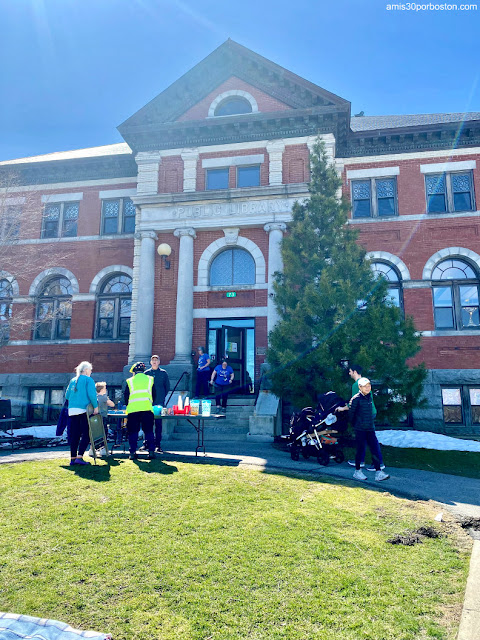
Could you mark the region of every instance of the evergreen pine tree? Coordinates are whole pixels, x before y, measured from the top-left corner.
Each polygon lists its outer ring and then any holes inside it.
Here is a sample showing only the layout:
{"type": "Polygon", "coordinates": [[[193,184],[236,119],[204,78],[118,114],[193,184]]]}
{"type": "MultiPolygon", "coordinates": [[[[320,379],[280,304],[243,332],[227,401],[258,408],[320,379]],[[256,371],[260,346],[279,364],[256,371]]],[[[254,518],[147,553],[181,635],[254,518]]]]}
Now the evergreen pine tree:
{"type": "Polygon", "coordinates": [[[312,158],[311,179],[308,199],[294,204],[289,231],[282,243],[283,272],[275,274],[274,293],[280,320],[271,333],[267,358],[271,368],[270,375],[274,392],[298,408],[315,404],[317,394],[332,390],[349,400],[352,381],[348,376],[348,364],[363,365],[364,373],[373,381],[379,420],[387,420],[393,425],[414,407],[421,406],[422,385],[426,374],[423,365],[410,366],[406,363],[420,351],[420,341],[411,318],[405,317],[388,296],[386,280],[373,273],[363,247],[357,243],[357,232],[352,225],[347,224],[348,202],[337,195],[341,182],[333,165],[328,162],[323,144],[317,141],[312,158]]]}

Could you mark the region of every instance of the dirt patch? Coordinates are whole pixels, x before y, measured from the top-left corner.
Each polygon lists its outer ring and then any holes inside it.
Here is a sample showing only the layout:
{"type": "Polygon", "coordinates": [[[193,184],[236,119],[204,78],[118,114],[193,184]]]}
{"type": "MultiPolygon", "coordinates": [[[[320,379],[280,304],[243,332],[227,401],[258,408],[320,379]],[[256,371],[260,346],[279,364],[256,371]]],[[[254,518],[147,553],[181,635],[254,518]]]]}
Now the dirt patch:
{"type": "Polygon", "coordinates": [[[471,529],[475,531],[480,531],[480,518],[468,517],[467,517],[460,521],[460,525],[465,529],[471,529]]]}
{"type": "Polygon", "coordinates": [[[416,544],[422,543],[424,538],[439,538],[445,536],[435,528],[430,526],[422,526],[414,531],[397,535],[387,540],[387,543],[394,544],[400,544],[406,546],[412,546],[416,544]]]}

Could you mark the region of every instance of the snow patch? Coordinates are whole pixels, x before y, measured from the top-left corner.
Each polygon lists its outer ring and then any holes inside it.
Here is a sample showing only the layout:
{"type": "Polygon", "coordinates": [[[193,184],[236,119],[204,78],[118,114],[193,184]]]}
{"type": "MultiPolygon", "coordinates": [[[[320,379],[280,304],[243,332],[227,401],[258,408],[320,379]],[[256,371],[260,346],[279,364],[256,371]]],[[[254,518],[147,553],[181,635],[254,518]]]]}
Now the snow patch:
{"type": "Polygon", "coordinates": [[[402,448],[419,448],[439,450],[445,451],[450,450],[480,452],[480,442],[476,441],[460,439],[434,433],[419,431],[408,431],[386,430],[384,431],[377,431],[377,437],[380,443],[384,445],[402,448]]]}

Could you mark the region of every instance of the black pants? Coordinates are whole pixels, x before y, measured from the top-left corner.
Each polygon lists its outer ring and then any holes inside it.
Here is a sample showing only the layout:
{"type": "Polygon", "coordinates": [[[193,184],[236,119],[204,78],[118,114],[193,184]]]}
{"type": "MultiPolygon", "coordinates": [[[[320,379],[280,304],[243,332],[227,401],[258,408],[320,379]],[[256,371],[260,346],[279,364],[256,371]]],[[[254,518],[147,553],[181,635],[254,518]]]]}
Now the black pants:
{"type": "Polygon", "coordinates": [[[152,411],[140,411],[128,414],[127,423],[127,429],[129,444],[129,449],[131,454],[135,453],[137,449],[138,439],[138,435],[141,427],[144,432],[148,450],[152,454],[155,448],[154,435],[154,415],[152,411]]]}
{"type": "Polygon", "coordinates": [[[211,374],[210,368],[208,368],[203,370],[197,371],[197,375],[195,393],[195,397],[206,396],[209,394],[209,381],[211,374]]]}
{"type": "Polygon", "coordinates": [[[162,420],[157,418],[154,420],[155,426],[155,436],[154,440],[156,449],[161,447],[162,433],[162,420]]]}
{"type": "Polygon", "coordinates": [[[231,385],[215,385],[216,401],[216,407],[221,406],[225,409],[227,406],[227,400],[228,394],[231,388],[231,385]]]}
{"type": "Polygon", "coordinates": [[[86,413],[68,416],[70,420],[69,439],[71,457],[74,458],[78,455],[83,456],[89,444],[89,433],[88,422],[86,413]]]}
{"type": "Polygon", "coordinates": [[[355,465],[357,470],[359,470],[361,462],[363,462],[365,458],[366,447],[367,443],[371,452],[373,465],[377,471],[379,471],[382,458],[380,450],[380,446],[374,430],[367,431],[357,430],[355,432],[356,446],[355,465]]]}

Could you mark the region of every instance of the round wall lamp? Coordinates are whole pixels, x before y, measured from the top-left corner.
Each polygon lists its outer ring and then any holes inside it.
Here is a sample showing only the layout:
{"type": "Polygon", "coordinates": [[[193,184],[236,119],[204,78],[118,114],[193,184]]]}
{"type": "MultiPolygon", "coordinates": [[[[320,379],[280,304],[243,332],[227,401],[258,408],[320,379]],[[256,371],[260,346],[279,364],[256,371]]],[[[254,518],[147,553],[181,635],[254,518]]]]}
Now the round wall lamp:
{"type": "Polygon", "coordinates": [[[158,255],[163,259],[165,267],[165,269],[170,269],[170,260],[168,260],[168,258],[171,254],[172,250],[169,244],[165,243],[162,243],[158,246],[157,251],[158,255]]]}

